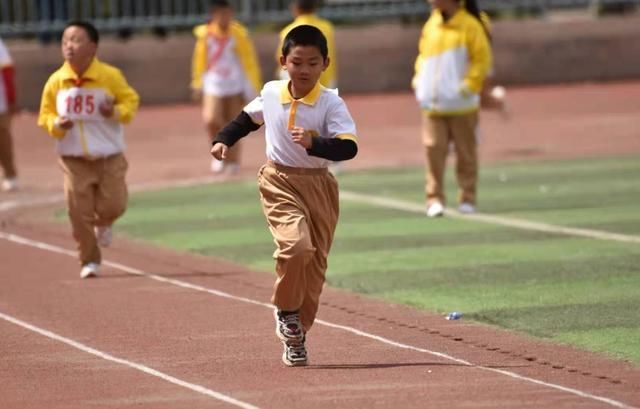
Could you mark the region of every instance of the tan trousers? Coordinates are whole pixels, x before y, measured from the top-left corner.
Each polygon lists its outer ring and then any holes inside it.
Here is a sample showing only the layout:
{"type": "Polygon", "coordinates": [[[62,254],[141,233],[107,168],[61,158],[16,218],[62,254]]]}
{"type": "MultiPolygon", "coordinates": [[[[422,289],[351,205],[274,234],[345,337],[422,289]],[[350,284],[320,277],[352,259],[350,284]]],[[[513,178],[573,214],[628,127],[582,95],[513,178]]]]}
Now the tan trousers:
{"type": "Polygon", "coordinates": [[[334,235],[339,213],[338,186],[334,176],[325,169],[311,169],[291,168],[268,163],[259,170],[258,180],[263,211],[277,248],[275,252],[277,278],[271,302],[280,310],[289,311],[299,310],[303,327],[307,331],[311,328],[316,316],[327,267],[327,259],[334,235]]]}
{"type": "Polygon", "coordinates": [[[14,152],[11,131],[11,115],[7,113],[2,113],[0,116],[0,165],[3,170],[5,178],[15,178],[17,175],[14,159],[14,152]]]}
{"type": "Polygon", "coordinates": [[[128,193],[125,178],[128,164],[123,154],[118,154],[103,159],[91,160],[79,157],[61,157],[59,162],[64,174],[64,188],[73,235],[78,245],[79,258],[82,265],[92,262],[101,263],[101,253],[96,241],[94,226],[109,226],[126,211],[128,193]]]}
{"type": "Polygon", "coordinates": [[[456,159],[456,172],[459,189],[458,201],[472,204],[476,204],[476,189],[478,173],[478,163],[476,131],[478,123],[478,116],[477,111],[469,114],[450,116],[431,116],[423,113],[423,142],[425,146],[427,163],[426,170],[426,193],[427,203],[438,201],[445,204],[444,179],[447,155],[451,141],[455,149],[456,159]]]}
{"type": "MultiPolygon", "coordinates": [[[[242,94],[225,97],[221,97],[205,94],[203,96],[203,118],[209,137],[211,143],[220,130],[228,123],[237,117],[244,107],[245,102],[242,94]]],[[[228,152],[225,161],[227,163],[239,164],[241,151],[241,141],[238,141],[228,152]]]]}

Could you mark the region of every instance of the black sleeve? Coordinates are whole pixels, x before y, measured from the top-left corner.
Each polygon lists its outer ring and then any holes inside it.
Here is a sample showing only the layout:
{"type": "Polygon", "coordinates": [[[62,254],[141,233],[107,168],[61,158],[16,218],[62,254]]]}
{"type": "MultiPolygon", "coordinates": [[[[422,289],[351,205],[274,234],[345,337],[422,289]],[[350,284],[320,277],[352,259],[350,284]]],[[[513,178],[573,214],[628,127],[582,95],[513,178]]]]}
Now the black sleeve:
{"type": "Polygon", "coordinates": [[[243,137],[260,128],[260,125],[255,124],[249,115],[243,110],[236,118],[225,126],[217,135],[212,144],[213,146],[217,143],[222,143],[230,147],[243,137]]]}
{"type": "Polygon", "coordinates": [[[309,155],[319,157],[333,161],[343,161],[351,159],[356,156],[358,149],[357,144],[355,141],[348,139],[314,137],[313,137],[312,138],[312,147],[306,150],[309,155]]]}

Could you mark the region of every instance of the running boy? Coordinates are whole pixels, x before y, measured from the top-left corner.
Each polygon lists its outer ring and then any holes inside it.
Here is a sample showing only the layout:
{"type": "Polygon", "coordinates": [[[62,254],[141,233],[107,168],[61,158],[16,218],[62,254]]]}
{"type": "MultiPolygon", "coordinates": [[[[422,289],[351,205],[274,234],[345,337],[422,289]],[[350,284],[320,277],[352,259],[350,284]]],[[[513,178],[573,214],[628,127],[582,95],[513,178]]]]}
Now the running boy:
{"type": "Polygon", "coordinates": [[[99,35],[95,27],[86,21],[69,22],[63,33],[61,47],[65,63],[50,76],[43,90],[38,124],[56,139],[60,165],[64,174],[64,190],[74,238],[78,245],[82,278],[97,276],[102,258],[99,246],[108,247],[112,240],[112,223],[125,212],[128,196],[125,176],[128,165],[123,153],[125,147],[122,125],[131,121],[138,107],[139,96],[128,84],[121,72],[114,67],[100,61],[96,57],[99,35]]]}
{"type": "MultiPolygon", "coordinates": [[[[280,39],[278,48],[276,52],[276,59],[279,66],[282,47],[285,38],[289,31],[294,28],[301,25],[310,25],[318,28],[323,34],[327,40],[328,54],[331,63],[321,75],[319,82],[324,86],[328,88],[338,88],[336,51],[334,37],[334,28],[332,23],[325,19],[318,17],[316,13],[317,0],[294,0],[291,4],[290,8],[291,12],[294,17],[294,21],[289,24],[280,31],[280,39]]],[[[290,79],[284,65],[279,72],[280,79],[290,79]]]]}
{"type": "MultiPolygon", "coordinates": [[[[227,0],[212,0],[210,4],[210,23],[195,27],[194,32],[196,40],[192,64],[192,79],[191,86],[195,99],[202,99],[202,116],[211,142],[223,126],[234,118],[242,109],[246,102],[254,98],[262,86],[259,64],[254,48],[246,28],[235,19],[233,9],[227,0]]],[[[211,171],[217,174],[226,170],[234,174],[239,170],[240,152],[240,144],[237,144],[231,151],[224,162],[212,158],[211,171]]]]}
{"type": "Polygon", "coordinates": [[[8,192],[17,190],[18,186],[16,166],[15,165],[13,144],[11,132],[11,122],[13,114],[16,112],[16,93],[13,61],[6,47],[0,38],[0,70],[2,78],[0,82],[0,167],[2,167],[4,174],[4,179],[2,182],[2,190],[8,192]]]}
{"type": "Polygon", "coordinates": [[[277,278],[271,302],[275,305],[276,333],[284,345],[283,362],[290,367],[307,365],[306,335],[315,320],[327,266],[327,259],[337,222],[339,210],[337,181],[326,169],[330,161],[341,161],[353,158],[357,152],[356,127],[344,102],[336,93],[321,86],[318,81],[321,74],[329,65],[326,39],[319,29],[308,25],[301,25],[291,30],[284,39],[280,63],[287,67],[291,80],[272,81],[266,84],[258,97],[248,104],[236,119],[225,127],[214,140],[211,154],[218,159],[224,159],[231,145],[250,132],[265,124],[267,163],[259,170],[258,179],[263,211],[277,247],[275,253],[277,278]]]}

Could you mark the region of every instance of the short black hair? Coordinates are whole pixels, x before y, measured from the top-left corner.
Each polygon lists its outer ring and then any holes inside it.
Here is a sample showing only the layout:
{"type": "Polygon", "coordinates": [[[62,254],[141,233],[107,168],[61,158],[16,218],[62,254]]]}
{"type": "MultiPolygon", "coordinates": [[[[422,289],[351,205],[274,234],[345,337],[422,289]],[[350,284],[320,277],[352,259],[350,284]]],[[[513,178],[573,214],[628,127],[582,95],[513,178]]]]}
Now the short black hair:
{"type": "Polygon", "coordinates": [[[209,3],[209,9],[213,11],[217,9],[224,8],[230,8],[231,6],[230,2],[227,0],[210,0],[209,3]]]}
{"type": "Polygon", "coordinates": [[[326,37],[323,34],[318,28],[308,25],[300,25],[289,31],[285,37],[282,48],[282,54],[285,58],[294,46],[314,46],[319,50],[324,60],[326,60],[328,56],[328,49],[326,37]]]}
{"type": "Polygon", "coordinates": [[[300,10],[307,13],[313,12],[317,7],[319,3],[315,0],[295,0],[294,5],[300,10]]]}
{"type": "Polygon", "coordinates": [[[92,43],[99,44],[99,33],[95,26],[89,22],[81,20],[77,20],[75,21],[71,21],[66,24],[64,30],[70,27],[79,27],[85,30],[90,39],[92,43]]]}

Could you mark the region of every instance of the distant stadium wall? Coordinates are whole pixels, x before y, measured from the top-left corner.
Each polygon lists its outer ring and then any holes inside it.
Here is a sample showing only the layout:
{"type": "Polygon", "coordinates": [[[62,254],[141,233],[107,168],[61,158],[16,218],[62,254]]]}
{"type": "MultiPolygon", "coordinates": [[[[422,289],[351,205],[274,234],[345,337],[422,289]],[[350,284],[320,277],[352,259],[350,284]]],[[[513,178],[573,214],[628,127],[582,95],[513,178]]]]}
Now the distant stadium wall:
{"type": "MultiPolygon", "coordinates": [[[[542,84],[584,81],[640,79],[640,16],[575,21],[552,21],[536,20],[495,22],[493,31],[496,81],[503,84],[542,84]]],[[[369,26],[341,27],[336,32],[338,48],[339,86],[341,93],[359,93],[408,91],[417,50],[420,27],[395,24],[382,24],[369,26]]],[[[139,91],[144,104],[182,103],[189,101],[190,62],[194,38],[182,33],[163,40],[140,35],[125,43],[106,37],[100,44],[99,57],[123,70],[131,84],[139,91]]],[[[60,65],[61,59],[58,45],[44,47],[34,41],[15,40],[7,42],[16,64],[20,105],[31,110],[37,109],[43,85],[49,75],[60,65]]],[[[261,33],[254,36],[265,80],[273,78],[276,68],[274,57],[277,38],[276,33],[261,33]]]]}

